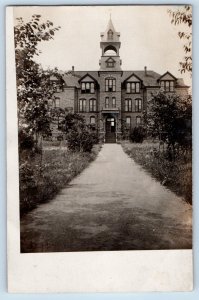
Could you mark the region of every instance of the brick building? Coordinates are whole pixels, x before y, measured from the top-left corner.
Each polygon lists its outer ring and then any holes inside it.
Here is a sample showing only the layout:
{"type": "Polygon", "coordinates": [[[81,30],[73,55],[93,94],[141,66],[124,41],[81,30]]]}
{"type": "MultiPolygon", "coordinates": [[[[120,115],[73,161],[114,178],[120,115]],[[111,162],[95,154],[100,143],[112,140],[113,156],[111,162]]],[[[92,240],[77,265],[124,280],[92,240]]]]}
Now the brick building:
{"type": "Polygon", "coordinates": [[[101,140],[105,142],[115,142],[121,138],[122,124],[125,124],[125,128],[129,129],[142,124],[143,111],[147,109],[147,100],[151,97],[151,93],[157,93],[161,88],[170,93],[175,92],[183,96],[188,94],[188,86],[184,84],[183,79],[177,78],[167,71],[163,74],[159,74],[153,71],[149,70],[145,67],[144,70],[136,70],[128,71],[122,70],[122,61],[119,53],[121,44],[120,39],[120,33],[115,30],[111,19],[110,18],[106,31],[101,34],[101,39],[100,46],[102,53],[99,63],[100,67],[98,71],[76,71],[73,66],[71,71],[62,74],[64,82],[63,89],[58,90],[51,104],[55,107],[66,108],[72,111],[80,114],[84,116],[88,124],[92,124],[98,132],[101,140]]]}

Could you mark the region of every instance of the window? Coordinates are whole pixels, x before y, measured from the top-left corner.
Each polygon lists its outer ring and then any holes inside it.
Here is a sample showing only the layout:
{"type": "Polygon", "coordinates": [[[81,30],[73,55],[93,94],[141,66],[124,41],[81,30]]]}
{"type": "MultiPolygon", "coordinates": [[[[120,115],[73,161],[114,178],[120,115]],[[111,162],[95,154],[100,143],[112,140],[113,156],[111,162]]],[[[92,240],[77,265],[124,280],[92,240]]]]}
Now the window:
{"type": "Polygon", "coordinates": [[[86,110],[86,100],[84,99],[80,99],[79,102],[79,111],[81,112],[85,112],[86,110]]]}
{"type": "Polygon", "coordinates": [[[91,125],[95,125],[96,124],[96,120],[95,116],[91,116],[90,119],[90,123],[91,125]]]}
{"type": "Polygon", "coordinates": [[[109,98],[107,96],[105,99],[105,108],[108,108],[109,106],[109,98]]]}
{"type": "Polygon", "coordinates": [[[141,124],[141,118],[142,117],[138,116],[136,118],[136,126],[142,125],[141,124]]]}
{"type": "Polygon", "coordinates": [[[113,68],[114,67],[114,63],[116,62],[113,61],[107,61],[107,67],[113,68]]]}
{"type": "Polygon", "coordinates": [[[111,92],[115,92],[116,90],[116,80],[113,78],[109,78],[105,80],[105,91],[111,92]]]}
{"type": "Polygon", "coordinates": [[[113,38],[113,31],[110,29],[108,32],[108,39],[112,40],[113,38]]]}
{"type": "Polygon", "coordinates": [[[81,92],[84,93],[94,93],[95,92],[94,89],[94,83],[90,82],[82,82],[81,87],[81,92]]]}
{"type": "Polygon", "coordinates": [[[89,111],[91,112],[95,112],[96,110],[96,100],[94,99],[90,99],[89,104],[89,111]]]}
{"type": "Polygon", "coordinates": [[[127,115],[126,120],[126,125],[129,129],[131,125],[131,117],[128,117],[127,115]]]}
{"type": "Polygon", "coordinates": [[[116,108],[116,98],[114,96],[112,99],[112,107],[115,108],[116,108]]]}
{"type": "Polygon", "coordinates": [[[174,90],[174,81],[170,81],[170,91],[173,92],[174,90]]]}
{"type": "Polygon", "coordinates": [[[141,112],[142,110],[142,100],[140,99],[135,99],[135,111],[137,112],[141,112]]]}
{"type": "Polygon", "coordinates": [[[132,111],[132,100],[130,99],[125,99],[125,111],[128,112],[132,111]]]}
{"type": "Polygon", "coordinates": [[[127,93],[140,93],[140,83],[138,82],[128,82],[126,86],[126,89],[127,93]]]}
{"type": "Polygon", "coordinates": [[[55,107],[58,108],[60,107],[60,99],[55,99],[55,107]]]}
{"type": "Polygon", "coordinates": [[[169,92],[173,92],[174,90],[174,81],[172,80],[166,80],[168,81],[164,80],[166,81],[161,81],[160,84],[161,87],[164,91],[169,92]]]}

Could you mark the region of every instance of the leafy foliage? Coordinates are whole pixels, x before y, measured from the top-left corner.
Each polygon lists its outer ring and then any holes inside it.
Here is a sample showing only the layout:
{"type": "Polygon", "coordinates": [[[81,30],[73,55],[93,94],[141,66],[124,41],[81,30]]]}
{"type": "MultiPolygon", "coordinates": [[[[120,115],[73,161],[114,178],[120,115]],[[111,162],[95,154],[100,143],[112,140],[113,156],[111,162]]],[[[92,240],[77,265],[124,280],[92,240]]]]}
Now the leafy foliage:
{"type": "Polygon", "coordinates": [[[126,153],[131,157],[155,178],[163,185],[167,187],[180,196],[184,197],[185,200],[191,204],[192,202],[192,157],[190,149],[187,152],[181,149],[175,161],[168,160],[168,151],[160,151],[158,143],[144,143],[142,144],[122,143],[123,148],[126,153]]]}
{"type": "MultiPolygon", "coordinates": [[[[56,87],[50,83],[50,77],[53,75],[60,79],[60,75],[58,74],[57,69],[44,71],[34,60],[35,55],[39,55],[38,44],[43,41],[48,41],[53,38],[55,33],[61,27],[53,28],[52,29],[53,23],[49,21],[42,23],[40,15],[33,15],[31,20],[25,24],[22,18],[17,19],[18,23],[14,28],[15,52],[16,66],[17,94],[19,125],[19,129],[25,128],[27,134],[31,136],[37,141],[39,136],[44,134],[48,135],[50,132],[50,118],[46,100],[54,94],[56,87]]],[[[58,81],[61,86],[64,82],[58,81]]]]}
{"type": "Polygon", "coordinates": [[[137,126],[139,127],[135,127],[131,130],[130,135],[130,140],[133,142],[138,143],[142,143],[144,139],[146,136],[146,131],[144,127],[142,126],[137,126]]]}
{"type": "Polygon", "coordinates": [[[150,135],[157,138],[165,143],[174,150],[175,146],[179,146],[187,148],[191,146],[191,115],[192,111],[191,100],[191,96],[189,96],[185,99],[181,99],[178,95],[174,94],[168,94],[161,91],[157,94],[152,96],[151,100],[148,103],[148,111],[147,116],[145,116],[147,126],[147,130],[150,135]]]}
{"type": "Polygon", "coordinates": [[[62,123],[63,125],[62,130],[66,133],[66,137],[69,149],[74,151],[78,151],[89,152],[92,150],[94,144],[98,143],[98,139],[96,131],[94,131],[87,125],[86,125],[84,117],[83,117],[76,113],[75,114],[71,113],[67,113],[69,114],[66,114],[65,118],[62,123]]]}
{"type": "Polygon", "coordinates": [[[181,73],[189,72],[192,73],[192,33],[191,29],[192,25],[192,13],[191,6],[187,5],[186,4],[183,8],[175,10],[176,11],[168,10],[168,12],[171,17],[171,23],[175,25],[184,25],[188,27],[186,31],[180,31],[178,32],[178,36],[185,42],[183,47],[184,49],[185,55],[184,59],[180,64],[180,69],[181,73]]]}
{"type": "Polygon", "coordinates": [[[40,203],[51,200],[58,192],[61,188],[65,187],[67,183],[71,181],[75,176],[81,172],[87,167],[89,163],[95,159],[97,155],[100,150],[100,145],[96,145],[92,150],[91,153],[69,151],[65,148],[53,150],[49,149],[43,150],[43,162],[41,167],[40,162],[40,155],[34,155],[31,160],[25,162],[20,164],[20,213],[24,214],[36,207],[40,203]]]}

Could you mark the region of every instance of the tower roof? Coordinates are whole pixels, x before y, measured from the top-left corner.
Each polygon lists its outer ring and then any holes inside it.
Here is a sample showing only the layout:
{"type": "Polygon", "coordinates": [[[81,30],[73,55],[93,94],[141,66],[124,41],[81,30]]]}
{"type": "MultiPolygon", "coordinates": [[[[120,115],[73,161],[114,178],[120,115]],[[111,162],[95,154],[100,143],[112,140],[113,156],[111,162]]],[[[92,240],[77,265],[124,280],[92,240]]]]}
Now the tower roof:
{"type": "Polygon", "coordinates": [[[117,32],[116,31],[112,22],[111,15],[107,26],[106,32],[109,32],[107,31],[112,30],[113,32],[117,32]]]}
{"type": "Polygon", "coordinates": [[[103,31],[101,34],[101,40],[104,42],[119,42],[120,33],[115,30],[111,17],[111,15],[106,29],[104,33],[103,31]]]}

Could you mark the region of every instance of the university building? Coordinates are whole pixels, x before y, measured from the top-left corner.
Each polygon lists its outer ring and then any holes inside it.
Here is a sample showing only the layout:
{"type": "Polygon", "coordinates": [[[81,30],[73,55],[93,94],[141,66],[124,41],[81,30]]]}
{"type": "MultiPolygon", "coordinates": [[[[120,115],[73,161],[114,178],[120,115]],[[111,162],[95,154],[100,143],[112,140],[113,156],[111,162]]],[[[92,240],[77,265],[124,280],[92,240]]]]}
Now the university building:
{"type": "MultiPolygon", "coordinates": [[[[110,18],[106,31],[101,34],[100,48],[102,53],[99,62],[99,70],[95,71],[76,71],[72,66],[72,70],[62,74],[64,84],[62,89],[58,90],[51,102],[51,106],[66,109],[84,116],[87,123],[92,125],[97,131],[102,142],[116,142],[121,138],[123,125],[128,130],[134,127],[142,124],[143,111],[147,109],[147,102],[150,98],[152,93],[156,93],[163,88],[166,92],[171,93],[175,92],[180,95],[183,96],[188,94],[188,86],[184,84],[183,79],[177,78],[167,71],[163,74],[159,74],[144,67],[143,70],[136,70],[128,71],[122,70],[122,61],[120,57],[120,49],[121,45],[120,38],[120,33],[115,30],[111,19],[110,18]]],[[[52,81],[57,79],[52,77],[52,81]]]]}

